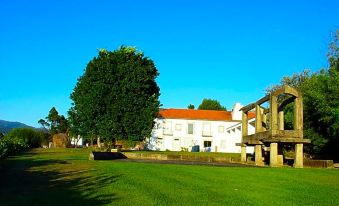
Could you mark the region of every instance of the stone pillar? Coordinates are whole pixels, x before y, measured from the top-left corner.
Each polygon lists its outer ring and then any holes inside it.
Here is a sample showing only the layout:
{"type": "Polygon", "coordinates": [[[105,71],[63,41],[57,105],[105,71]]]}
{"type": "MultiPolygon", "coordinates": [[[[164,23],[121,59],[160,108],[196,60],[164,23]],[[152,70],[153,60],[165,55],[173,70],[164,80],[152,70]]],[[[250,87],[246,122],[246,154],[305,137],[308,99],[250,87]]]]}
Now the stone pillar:
{"type": "Polygon", "coordinates": [[[278,129],[280,130],[284,130],[284,112],[282,109],[280,112],[279,110],[278,116],[279,122],[278,126],[279,125],[278,129]]]}
{"type": "Polygon", "coordinates": [[[294,167],[297,168],[303,168],[303,144],[301,143],[299,143],[295,145],[295,154],[294,167]]]}
{"type": "Polygon", "coordinates": [[[263,166],[262,150],[262,149],[261,145],[255,145],[255,165],[259,166],[263,166]]]}
{"type": "Polygon", "coordinates": [[[263,131],[262,126],[262,108],[261,110],[260,105],[256,105],[255,115],[256,113],[255,119],[256,117],[255,122],[255,133],[261,132],[263,131]]]}
{"type": "Polygon", "coordinates": [[[100,148],[101,148],[100,136],[99,138],[98,136],[97,141],[97,147],[100,148]]]}
{"type": "Polygon", "coordinates": [[[267,116],[264,112],[262,115],[262,122],[266,125],[262,128],[264,132],[265,131],[268,129],[267,126],[267,116]]]}
{"type": "Polygon", "coordinates": [[[271,143],[270,146],[270,166],[273,167],[279,166],[278,165],[278,143],[271,143]]]}
{"type": "Polygon", "coordinates": [[[246,162],[246,145],[242,145],[241,148],[241,162],[246,162]]]}
{"type": "Polygon", "coordinates": [[[242,137],[247,136],[248,134],[248,113],[242,112],[242,137]]]}
{"type": "Polygon", "coordinates": [[[270,100],[270,129],[273,131],[278,129],[278,112],[277,97],[273,95],[271,95],[270,100]]]}
{"type": "Polygon", "coordinates": [[[278,166],[283,166],[283,155],[278,155],[278,161],[277,162],[278,166]]]}

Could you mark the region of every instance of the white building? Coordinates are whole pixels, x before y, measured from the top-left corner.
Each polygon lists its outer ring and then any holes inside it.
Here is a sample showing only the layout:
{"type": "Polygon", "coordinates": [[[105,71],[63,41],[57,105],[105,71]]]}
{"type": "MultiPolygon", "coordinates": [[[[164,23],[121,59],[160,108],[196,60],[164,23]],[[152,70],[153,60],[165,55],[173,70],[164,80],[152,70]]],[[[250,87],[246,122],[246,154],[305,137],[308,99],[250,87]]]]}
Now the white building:
{"type": "MultiPolygon", "coordinates": [[[[159,116],[156,120],[156,125],[152,132],[152,136],[147,143],[147,147],[152,150],[158,150],[163,151],[167,150],[174,151],[179,151],[184,150],[191,151],[193,146],[199,146],[200,151],[222,152],[233,153],[240,153],[241,149],[240,146],[236,146],[236,143],[241,143],[241,131],[242,127],[241,122],[242,114],[239,110],[242,106],[238,103],[236,103],[231,111],[194,110],[190,109],[165,109],[161,110],[159,116]]],[[[248,118],[252,118],[248,125],[249,134],[254,134],[254,114],[250,113],[248,118]]],[[[254,148],[247,147],[247,152],[252,153],[254,148]]]]}
{"type": "Polygon", "coordinates": [[[76,136],[78,137],[71,137],[71,145],[73,146],[77,145],[75,146],[79,147],[83,146],[83,138],[79,135],[76,136]]]}

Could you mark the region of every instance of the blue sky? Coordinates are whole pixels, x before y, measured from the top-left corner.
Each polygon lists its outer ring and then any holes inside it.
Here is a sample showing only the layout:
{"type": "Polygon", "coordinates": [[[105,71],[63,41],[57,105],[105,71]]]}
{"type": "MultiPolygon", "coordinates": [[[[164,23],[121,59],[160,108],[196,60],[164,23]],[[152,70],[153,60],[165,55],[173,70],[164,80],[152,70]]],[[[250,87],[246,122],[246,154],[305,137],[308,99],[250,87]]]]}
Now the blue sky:
{"type": "Polygon", "coordinates": [[[70,1],[0,0],[0,119],[23,122],[33,126],[38,126],[37,121],[46,116],[50,108],[55,106],[60,113],[65,115],[71,104],[69,97],[76,83],[77,79],[83,72],[87,63],[97,54],[97,49],[104,48],[111,50],[117,49],[121,44],[135,46],[154,61],[160,73],[157,81],[161,90],[161,102],[165,108],[186,108],[189,103],[198,106],[203,98],[212,98],[218,100],[230,110],[235,101],[248,104],[263,96],[265,88],[278,82],[284,76],[299,72],[306,68],[316,71],[327,66],[326,54],[331,35],[339,26],[339,0],[301,1],[231,1],[211,0],[201,1],[197,0],[145,1],[132,0],[70,1]]]}

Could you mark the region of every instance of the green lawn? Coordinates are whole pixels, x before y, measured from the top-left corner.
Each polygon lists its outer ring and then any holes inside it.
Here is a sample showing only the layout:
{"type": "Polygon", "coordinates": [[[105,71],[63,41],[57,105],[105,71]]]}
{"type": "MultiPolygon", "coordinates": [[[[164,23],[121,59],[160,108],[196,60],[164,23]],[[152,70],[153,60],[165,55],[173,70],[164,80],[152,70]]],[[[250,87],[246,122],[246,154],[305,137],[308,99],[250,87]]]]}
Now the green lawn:
{"type": "Polygon", "coordinates": [[[300,169],[288,168],[222,167],[141,163],[117,161],[88,161],[89,150],[83,149],[36,149],[0,162],[0,205],[57,205],[61,206],[70,205],[174,205],[339,205],[339,170],[333,169],[300,169]]]}

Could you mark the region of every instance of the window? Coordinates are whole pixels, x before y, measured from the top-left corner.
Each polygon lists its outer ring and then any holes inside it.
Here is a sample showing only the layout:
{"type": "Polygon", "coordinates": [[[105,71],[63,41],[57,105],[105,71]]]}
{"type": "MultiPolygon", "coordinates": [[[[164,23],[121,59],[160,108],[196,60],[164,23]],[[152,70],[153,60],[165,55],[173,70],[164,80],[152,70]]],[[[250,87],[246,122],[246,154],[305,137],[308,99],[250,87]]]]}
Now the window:
{"type": "Polygon", "coordinates": [[[225,132],[224,131],[224,126],[219,126],[218,128],[218,132],[221,133],[225,132]]]}
{"type": "Polygon", "coordinates": [[[182,127],[182,125],[180,124],[176,124],[175,127],[176,132],[177,131],[181,131],[182,127]]]}
{"type": "Polygon", "coordinates": [[[164,123],[164,127],[163,134],[168,135],[172,135],[172,122],[168,121],[164,123]]]}
{"type": "Polygon", "coordinates": [[[212,136],[211,133],[211,124],[209,123],[203,123],[203,131],[202,135],[205,136],[212,136]]]}
{"type": "Polygon", "coordinates": [[[194,124],[192,123],[188,123],[187,130],[187,134],[193,134],[194,128],[194,124]]]}
{"type": "Polygon", "coordinates": [[[163,144],[163,138],[159,138],[159,136],[156,141],[156,144],[161,145],[163,144]]]}
{"type": "Polygon", "coordinates": [[[211,147],[211,141],[204,141],[204,147],[211,147]]]}

